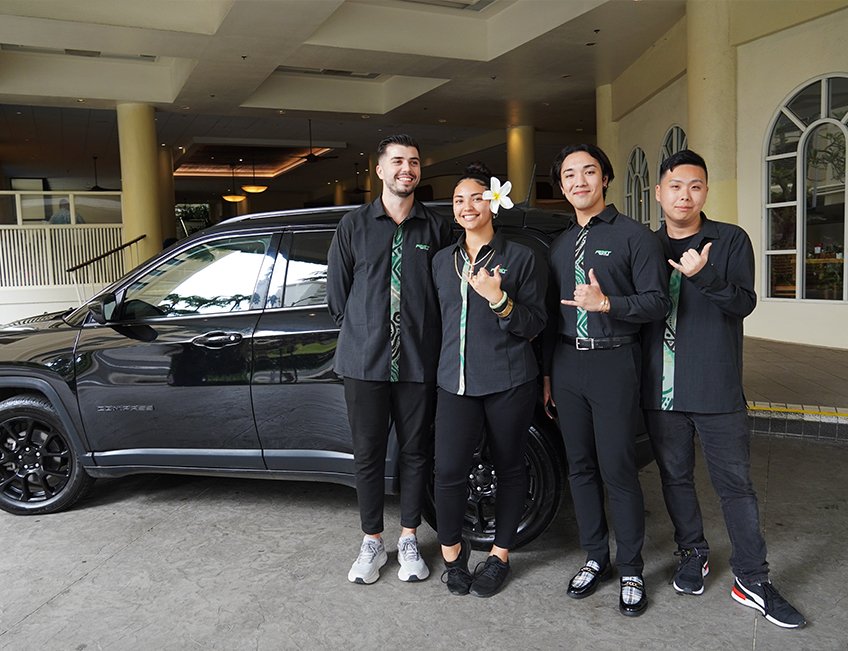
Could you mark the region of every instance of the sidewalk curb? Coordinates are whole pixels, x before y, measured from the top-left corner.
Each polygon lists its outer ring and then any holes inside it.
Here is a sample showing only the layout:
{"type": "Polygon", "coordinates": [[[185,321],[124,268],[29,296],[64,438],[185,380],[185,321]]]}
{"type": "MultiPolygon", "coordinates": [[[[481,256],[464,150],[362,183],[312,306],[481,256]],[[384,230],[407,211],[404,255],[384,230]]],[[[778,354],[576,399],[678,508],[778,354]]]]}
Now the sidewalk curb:
{"type": "Polygon", "coordinates": [[[792,405],[775,403],[749,402],[748,406],[749,420],[752,432],[758,435],[775,436],[787,438],[800,438],[839,443],[848,444],[848,409],[822,406],[792,405]]]}

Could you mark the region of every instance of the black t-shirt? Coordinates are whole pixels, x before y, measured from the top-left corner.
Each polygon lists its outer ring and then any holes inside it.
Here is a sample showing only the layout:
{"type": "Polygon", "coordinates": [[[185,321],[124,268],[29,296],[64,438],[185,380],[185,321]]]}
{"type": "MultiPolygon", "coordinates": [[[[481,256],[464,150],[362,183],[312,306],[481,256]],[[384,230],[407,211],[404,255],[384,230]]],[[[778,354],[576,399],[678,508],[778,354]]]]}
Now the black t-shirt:
{"type": "Polygon", "coordinates": [[[674,261],[679,263],[680,259],[685,252],[691,248],[691,243],[696,234],[684,238],[678,239],[669,238],[670,247],[674,257],[672,258],[674,261]]]}

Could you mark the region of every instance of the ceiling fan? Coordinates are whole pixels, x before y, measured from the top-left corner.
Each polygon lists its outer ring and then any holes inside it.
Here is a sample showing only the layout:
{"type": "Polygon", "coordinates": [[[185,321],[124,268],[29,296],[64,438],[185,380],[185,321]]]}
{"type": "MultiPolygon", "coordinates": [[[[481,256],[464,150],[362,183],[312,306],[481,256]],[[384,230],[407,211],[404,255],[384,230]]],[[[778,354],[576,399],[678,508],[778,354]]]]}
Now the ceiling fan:
{"type": "Polygon", "coordinates": [[[309,131],[309,153],[305,156],[298,156],[293,158],[299,158],[306,161],[307,163],[318,162],[324,160],[338,159],[338,156],[324,156],[313,154],[312,136],[311,119],[308,119],[309,131]]]}

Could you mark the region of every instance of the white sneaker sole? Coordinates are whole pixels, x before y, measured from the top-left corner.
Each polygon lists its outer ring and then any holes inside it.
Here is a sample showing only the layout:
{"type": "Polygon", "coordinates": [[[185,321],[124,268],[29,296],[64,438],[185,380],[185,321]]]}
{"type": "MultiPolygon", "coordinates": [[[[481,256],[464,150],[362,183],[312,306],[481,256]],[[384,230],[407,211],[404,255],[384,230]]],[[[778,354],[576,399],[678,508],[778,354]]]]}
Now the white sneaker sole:
{"type": "MultiPolygon", "coordinates": [[[[678,586],[674,581],[673,586],[676,591],[681,594],[699,595],[703,594],[705,587],[703,584],[700,590],[696,591],[688,591],[678,586]]],[[[709,564],[707,563],[702,570],[702,579],[709,574],[709,564]]]]}
{"type": "Polygon", "coordinates": [[[420,567],[414,568],[406,568],[402,564],[398,571],[398,577],[401,581],[408,582],[424,581],[430,574],[428,567],[422,562],[420,567]]]}
{"type": "Polygon", "coordinates": [[[735,583],[730,594],[734,600],[743,605],[754,609],[761,613],[768,621],[780,627],[790,629],[800,628],[804,625],[791,624],[777,620],[765,612],[764,606],[758,603],[759,599],[755,595],[751,595],[744,591],[744,587],[740,590],[738,584],[735,583]]]}
{"type": "Polygon", "coordinates": [[[379,571],[387,563],[388,557],[384,549],[375,559],[371,565],[369,571],[363,573],[362,568],[358,568],[354,565],[349,572],[348,579],[351,583],[362,584],[372,584],[378,580],[380,576],[379,571]]]}

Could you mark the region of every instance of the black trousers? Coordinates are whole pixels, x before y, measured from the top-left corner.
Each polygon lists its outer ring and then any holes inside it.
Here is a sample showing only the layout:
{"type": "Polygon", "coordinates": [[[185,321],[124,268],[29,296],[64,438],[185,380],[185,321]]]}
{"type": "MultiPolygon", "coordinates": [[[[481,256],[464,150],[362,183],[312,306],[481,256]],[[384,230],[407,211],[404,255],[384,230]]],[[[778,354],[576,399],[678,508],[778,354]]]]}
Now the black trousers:
{"type": "Polygon", "coordinates": [[[383,514],[385,497],[385,475],[388,438],[394,422],[399,445],[401,527],[416,528],[421,524],[421,509],[428,471],[435,398],[435,383],[397,382],[380,382],[344,378],[344,384],[349,423],[352,430],[357,493],[363,533],[371,535],[381,533],[384,528],[383,514]]]}
{"type": "Polygon", "coordinates": [[[760,530],[758,502],[750,474],[750,432],[746,408],[736,412],[715,414],[651,410],[645,410],[645,418],[660,473],[665,502],[675,530],[674,538],[680,549],[695,549],[709,553],[709,547],[705,538],[701,511],[694,483],[695,457],[695,435],[697,431],[712,484],[718,495],[732,547],[730,564],[735,575],[744,581],[758,583],[768,579],[767,547],[760,530]]]}
{"type": "Polygon", "coordinates": [[[439,542],[447,547],[460,543],[468,498],[468,477],[475,450],[480,443],[485,429],[489,451],[493,461],[497,484],[495,503],[496,531],[494,545],[508,550],[514,547],[519,523],[523,513],[527,489],[527,480],[524,454],[528,431],[538,393],[538,383],[533,380],[506,391],[482,396],[461,396],[439,389],[436,416],[435,497],[439,542]]]}
{"type": "Polygon", "coordinates": [[[608,491],[610,512],[617,540],[616,564],[621,576],[638,575],[643,571],[642,549],[645,525],[643,497],[636,464],[635,443],[638,428],[641,351],[638,343],[611,350],[579,351],[563,342],[555,348],[551,381],[567,455],[570,487],[579,529],[581,546],[587,553],[587,560],[595,560],[603,567],[609,560],[609,534],[604,504],[604,484],[608,491]]]}

